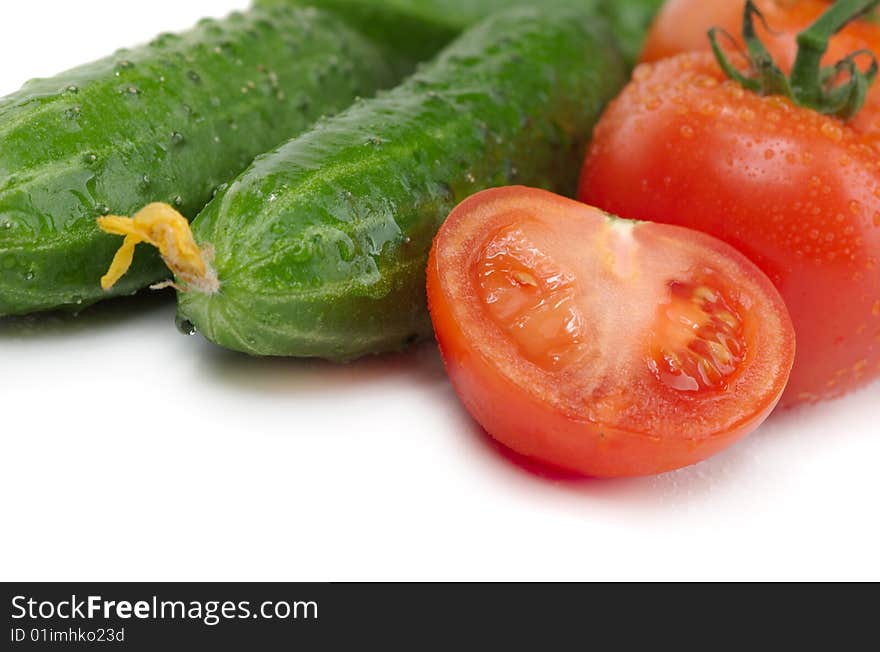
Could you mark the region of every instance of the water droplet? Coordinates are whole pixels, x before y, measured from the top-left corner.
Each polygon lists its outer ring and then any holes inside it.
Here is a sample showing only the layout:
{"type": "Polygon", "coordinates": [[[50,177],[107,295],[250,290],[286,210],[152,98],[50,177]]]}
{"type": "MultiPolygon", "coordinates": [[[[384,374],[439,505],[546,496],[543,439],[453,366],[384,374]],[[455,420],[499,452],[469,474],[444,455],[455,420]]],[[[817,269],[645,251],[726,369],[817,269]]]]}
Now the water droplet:
{"type": "Polygon", "coordinates": [[[185,141],[185,137],[179,132],[176,131],[172,133],[171,140],[172,144],[177,145],[177,146],[182,145],[185,141]]]}
{"type": "Polygon", "coordinates": [[[135,86],[129,86],[127,89],[127,94],[136,96],[140,94],[140,89],[135,86]]]}
{"type": "Polygon", "coordinates": [[[25,280],[30,281],[34,280],[35,276],[34,272],[29,270],[25,276],[25,280]]]}
{"type": "Polygon", "coordinates": [[[64,92],[70,94],[76,94],[80,91],[79,90],[78,86],[74,85],[70,85],[66,87],[64,92]]]}
{"type": "Polygon", "coordinates": [[[196,334],[197,330],[194,324],[190,321],[182,317],[178,316],[175,321],[176,321],[176,326],[179,332],[187,336],[192,336],[196,334]]]}
{"type": "Polygon", "coordinates": [[[129,69],[134,67],[134,65],[131,61],[127,60],[120,60],[117,65],[119,69],[129,69]]]}
{"type": "Polygon", "coordinates": [[[276,201],[278,197],[278,195],[277,194],[273,192],[268,196],[267,201],[271,203],[276,201]]]}
{"type": "Polygon", "coordinates": [[[843,138],[843,131],[841,127],[830,120],[830,119],[822,123],[820,130],[823,135],[833,141],[838,142],[843,138]]]}
{"type": "Polygon", "coordinates": [[[93,153],[86,153],[83,157],[82,162],[88,166],[94,165],[97,161],[97,156],[93,153]]]}
{"type": "Polygon", "coordinates": [[[187,76],[190,80],[191,81],[195,83],[201,83],[201,80],[202,81],[200,76],[197,72],[193,70],[189,70],[187,73],[187,76]]]}
{"type": "Polygon", "coordinates": [[[5,221],[4,228],[6,229],[10,229],[14,226],[13,225],[11,221],[7,221],[6,223],[5,221]]]}
{"type": "Polygon", "coordinates": [[[177,195],[174,199],[173,201],[174,205],[178,207],[182,206],[183,202],[183,198],[179,195],[177,195]]]}
{"type": "Polygon", "coordinates": [[[96,210],[100,215],[105,216],[109,214],[110,213],[110,209],[107,205],[101,204],[99,204],[95,206],[96,210]]]}

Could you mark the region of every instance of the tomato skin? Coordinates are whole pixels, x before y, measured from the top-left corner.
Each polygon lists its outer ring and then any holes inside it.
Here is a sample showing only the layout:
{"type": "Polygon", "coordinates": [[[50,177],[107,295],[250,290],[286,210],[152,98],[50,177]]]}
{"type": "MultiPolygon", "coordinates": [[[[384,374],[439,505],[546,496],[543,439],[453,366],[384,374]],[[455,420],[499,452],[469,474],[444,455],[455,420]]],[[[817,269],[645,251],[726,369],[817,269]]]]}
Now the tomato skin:
{"type": "MultiPolygon", "coordinates": [[[[667,0],[653,23],[640,58],[641,62],[653,62],[687,52],[707,52],[711,50],[707,31],[716,26],[735,37],[738,47],[742,48],[743,0],[667,0]]],[[[755,2],[771,30],[766,29],[759,19],[754,20],[757,34],[780,68],[787,73],[791,72],[797,53],[796,36],[815,22],[829,8],[828,0],[759,0],[755,2]]],[[[830,40],[828,50],[823,58],[823,65],[833,65],[852,53],[865,49],[880,54],[880,23],[856,19],[830,40]]],[[[880,133],[880,85],[875,84],[869,92],[864,107],[850,122],[855,128],[864,133],[880,133]]],[[[733,45],[720,35],[720,44],[726,49],[733,49],[733,45]]],[[[859,61],[868,61],[865,56],[859,61]]]]}
{"type": "MultiPolygon", "coordinates": [[[[737,37],[741,34],[744,1],[720,0],[667,0],[656,17],[650,29],[640,58],[640,62],[653,62],[685,52],[694,51],[708,51],[710,47],[707,33],[711,27],[718,27],[737,37]]],[[[758,2],[756,6],[767,12],[766,2],[758,2]]]]}
{"type": "MultiPolygon", "coordinates": [[[[467,239],[486,224],[480,213],[510,204],[527,205],[537,212],[553,204],[558,210],[597,214],[601,212],[544,191],[519,187],[485,190],[462,203],[449,217],[435,240],[428,265],[427,282],[429,306],[439,346],[450,380],[466,408],[492,437],[518,453],[559,468],[594,477],[627,477],[657,474],[695,464],[723,450],[753,431],[773,411],[785,386],[794,356],[794,334],[785,307],[770,283],[749,261],[727,246],[703,234],[663,225],[645,225],[669,238],[689,240],[705,250],[734,261],[766,295],[768,322],[778,325],[779,337],[772,347],[778,360],[767,361],[765,368],[775,370],[757,391],[760,401],[741,407],[741,413],[720,427],[701,432],[697,417],[680,424],[680,432],[673,435],[640,431],[597,422],[551,403],[536,386],[518,383],[508,367],[526,364],[497,342],[499,338],[475,304],[468,253],[474,249],[467,239]],[[467,327],[465,313],[478,315],[479,325],[467,327]]],[[[647,402],[651,400],[634,389],[630,401],[647,402]]],[[[704,407],[710,413],[714,406],[709,400],[704,407]]],[[[557,382],[557,377],[550,375],[546,383],[557,382]]]]}
{"type": "Polygon", "coordinates": [[[610,107],[597,127],[582,175],[579,199],[627,217],[679,225],[704,231],[736,247],[761,268],[781,291],[796,326],[799,352],[782,406],[838,397],[880,375],[880,159],[868,139],[838,121],[795,106],[781,97],[759,97],[726,80],[711,55],[694,53],[639,67],[633,81],[610,107]]]}

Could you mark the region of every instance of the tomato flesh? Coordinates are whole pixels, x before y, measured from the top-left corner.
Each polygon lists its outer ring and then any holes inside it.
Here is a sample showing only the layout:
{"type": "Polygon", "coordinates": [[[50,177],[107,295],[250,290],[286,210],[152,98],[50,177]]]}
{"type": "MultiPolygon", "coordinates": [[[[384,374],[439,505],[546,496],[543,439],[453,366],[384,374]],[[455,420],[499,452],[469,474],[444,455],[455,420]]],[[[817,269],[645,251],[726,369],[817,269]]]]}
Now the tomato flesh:
{"type": "Polygon", "coordinates": [[[475,266],[480,282],[480,293],[488,314],[507,334],[525,358],[545,369],[552,370],[577,362],[585,352],[587,335],[585,317],[576,303],[577,282],[573,274],[560,268],[558,264],[534,245],[520,226],[503,228],[486,244],[475,266]]]}
{"type": "Polygon", "coordinates": [[[720,279],[695,283],[669,282],[669,300],[659,304],[653,339],[651,367],[658,379],[674,389],[692,392],[725,389],[746,359],[746,347],[742,310],[737,308],[720,287],[720,279]]]}
{"type": "Polygon", "coordinates": [[[539,190],[516,187],[485,191],[466,201],[453,212],[435,241],[428,270],[429,301],[436,332],[452,382],[466,407],[492,436],[521,454],[587,475],[610,477],[658,473],[699,462],[750,432],[771,412],[784,388],[793,359],[794,338],[787,312],[772,284],[756,267],[728,246],[702,234],[675,227],[620,220],[588,206],[539,190]]]}

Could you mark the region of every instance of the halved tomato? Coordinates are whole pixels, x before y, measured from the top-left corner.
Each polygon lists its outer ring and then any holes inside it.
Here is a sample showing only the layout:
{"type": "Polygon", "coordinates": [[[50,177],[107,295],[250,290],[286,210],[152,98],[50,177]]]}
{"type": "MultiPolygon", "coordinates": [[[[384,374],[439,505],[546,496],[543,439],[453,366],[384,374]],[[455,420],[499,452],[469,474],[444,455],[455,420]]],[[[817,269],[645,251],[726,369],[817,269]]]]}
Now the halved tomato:
{"type": "Polygon", "coordinates": [[[766,275],[733,248],[709,236],[679,227],[618,219],[586,205],[540,190],[511,186],[478,193],[454,210],[435,240],[428,268],[428,297],[435,330],[450,378],[467,409],[493,437],[522,455],[587,475],[602,477],[649,475],[696,463],[716,453],[755,429],[771,412],[782,394],[794,359],[794,328],[781,298],[766,275]]]}

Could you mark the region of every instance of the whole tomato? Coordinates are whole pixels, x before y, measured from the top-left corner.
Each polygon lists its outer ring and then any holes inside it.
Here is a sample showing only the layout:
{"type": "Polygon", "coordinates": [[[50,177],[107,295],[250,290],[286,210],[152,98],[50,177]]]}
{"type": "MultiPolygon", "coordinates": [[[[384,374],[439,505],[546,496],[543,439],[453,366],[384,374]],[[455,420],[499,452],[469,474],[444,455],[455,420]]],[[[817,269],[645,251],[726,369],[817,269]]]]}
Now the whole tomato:
{"type": "MultiPolygon", "coordinates": [[[[745,47],[742,37],[745,2],[729,0],[668,0],[653,23],[641,56],[641,62],[654,62],[664,58],[691,51],[711,51],[708,33],[711,28],[719,28],[734,38],[733,42],[722,41],[722,45],[732,49],[745,47]]],[[[753,0],[763,19],[754,22],[757,34],[782,71],[790,72],[798,52],[797,35],[810,27],[829,8],[828,0],[753,0]]],[[[880,21],[862,17],[849,23],[829,41],[827,51],[822,61],[826,65],[832,65],[854,52],[865,50],[880,53],[880,21]]],[[[854,127],[862,131],[880,132],[880,86],[875,86],[868,95],[866,105],[852,121],[854,127]]]]}

